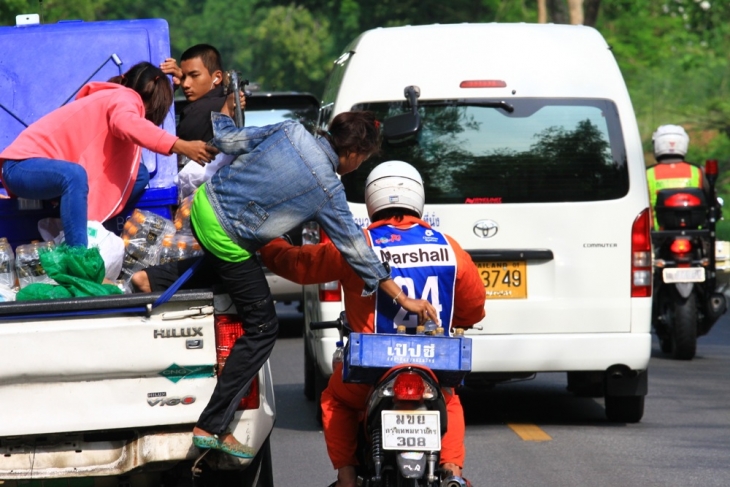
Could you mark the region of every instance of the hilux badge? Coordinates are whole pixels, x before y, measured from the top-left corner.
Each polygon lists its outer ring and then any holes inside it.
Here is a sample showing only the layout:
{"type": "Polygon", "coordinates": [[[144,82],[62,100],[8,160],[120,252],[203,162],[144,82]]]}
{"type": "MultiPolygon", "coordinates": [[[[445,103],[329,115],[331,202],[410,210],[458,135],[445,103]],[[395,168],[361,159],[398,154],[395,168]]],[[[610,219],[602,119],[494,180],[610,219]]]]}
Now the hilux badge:
{"type": "Polygon", "coordinates": [[[480,238],[490,238],[496,235],[498,231],[498,224],[491,220],[480,220],[473,226],[473,231],[476,236],[480,238]]]}

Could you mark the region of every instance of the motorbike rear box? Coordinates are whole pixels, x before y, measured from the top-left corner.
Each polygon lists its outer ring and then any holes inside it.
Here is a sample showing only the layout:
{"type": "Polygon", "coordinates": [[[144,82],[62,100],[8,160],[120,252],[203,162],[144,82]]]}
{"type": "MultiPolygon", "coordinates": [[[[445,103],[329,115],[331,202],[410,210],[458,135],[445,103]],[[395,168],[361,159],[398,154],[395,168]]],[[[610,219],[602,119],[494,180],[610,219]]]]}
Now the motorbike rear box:
{"type": "Polygon", "coordinates": [[[427,367],[434,372],[441,385],[451,387],[459,385],[465,376],[471,369],[471,338],[423,335],[382,334],[371,334],[351,333],[344,356],[343,381],[351,383],[374,383],[392,367],[403,364],[411,364],[427,367]]]}
{"type": "Polygon", "coordinates": [[[654,210],[660,227],[666,230],[689,229],[695,229],[707,224],[707,219],[708,205],[703,190],[698,188],[672,188],[658,191],[657,198],[654,210]],[[682,198],[671,203],[672,199],[682,198]]]}

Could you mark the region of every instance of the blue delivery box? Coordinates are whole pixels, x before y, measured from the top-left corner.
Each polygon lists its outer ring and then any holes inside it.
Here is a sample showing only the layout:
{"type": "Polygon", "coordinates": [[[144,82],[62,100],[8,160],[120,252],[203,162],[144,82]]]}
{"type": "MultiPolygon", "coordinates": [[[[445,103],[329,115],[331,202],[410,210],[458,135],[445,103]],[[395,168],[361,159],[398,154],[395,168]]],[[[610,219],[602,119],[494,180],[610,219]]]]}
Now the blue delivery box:
{"type": "Polygon", "coordinates": [[[373,384],[392,367],[405,364],[427,367],[433,371],[442,386],[452,387],[460,384],[471,368],[471,338],[425,335],[385,334],[366,334],[350,332],[343,363],[343,382],[373,384]]]}
{"type": "MultiPolygon", "coordinates": [[[[89,81],[105,81],[124,72],[138,62],[145,61],[158,65],[170,55],[169,31],[167,21],[160,19],[92,22],[64,21],[54,24],[38,24],[0,28],[0,151],[8,146],[24,128],[55,109],[72,101],[81,87],[89,81]]],[[[0,237],[5,236],[14,246],[40,237],[35,224],[41,217],[58,215],[57,210],[48,202],[29,202],[12,199],[0,199],[0,237]]],[[[177,192],[174,183],[177,167],[176,156],[162,156],[143,149],[142,162],[150,170],[151,178],[150,185],[139,206],[152,205],[146,209],[169,211],[169,206],[177,203],[177,192]]],[[[172,107],[162,126],[173,134],[176,127],[172,107]]]]}

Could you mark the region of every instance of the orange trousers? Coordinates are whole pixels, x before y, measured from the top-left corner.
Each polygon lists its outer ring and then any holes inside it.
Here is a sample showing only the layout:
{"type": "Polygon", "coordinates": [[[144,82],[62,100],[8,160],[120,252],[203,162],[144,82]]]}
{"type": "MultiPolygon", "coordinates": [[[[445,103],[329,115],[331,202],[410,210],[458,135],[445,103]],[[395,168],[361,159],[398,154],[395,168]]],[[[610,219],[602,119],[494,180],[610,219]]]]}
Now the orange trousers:
{"type": "MultiPolygon", "coordinates": [[[[342,364],[338,364],[321,397],[322,415],[324,434],[329,456],[334,468],[338,469],[347,466],[354,466],[358,464],[356,454],[358,427],[365,412],[366,401],[372,386],[361,384],[345,384],[342,379],[342,364]]],[[[442,438],[441,463],[453,463],[463,468],[465,458],[465,449],[464,445],[465,429],[463,410],[459,397],[450,389],[442,389],[445,398],[448,420],[448,430],[442,438]]]]}

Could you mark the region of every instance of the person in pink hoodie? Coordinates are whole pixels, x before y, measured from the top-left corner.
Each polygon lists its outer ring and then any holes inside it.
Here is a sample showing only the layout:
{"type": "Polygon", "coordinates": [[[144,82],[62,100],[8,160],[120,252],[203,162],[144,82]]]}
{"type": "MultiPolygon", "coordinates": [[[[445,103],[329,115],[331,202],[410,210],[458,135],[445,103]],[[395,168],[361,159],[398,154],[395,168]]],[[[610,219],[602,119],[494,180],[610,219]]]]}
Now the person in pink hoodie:
{"type": "Polygon", "coordinates": [[[87,246],[87,220],[104,221],[121,212],[130,198],[139,198],[149,176],[146,171],[140,171],[141,147],[162,154],[182,154],[201,164],[209,162],[218,151],[202,141],[183,141],[160,127],[173,102],[173,93],[169,79],[159,68],[146,61],[132,67],[122,76],[107,82],[91,82],[82,87],[74,101],[47,114],[26,128],[0,155],[2,182],[10,195],[32,199],[60,199],[60,212],[66,243],[71,246],[87,246]],[[132,195],[139,174],[144,184],[137,184],[137,194],[132,195]]]}

